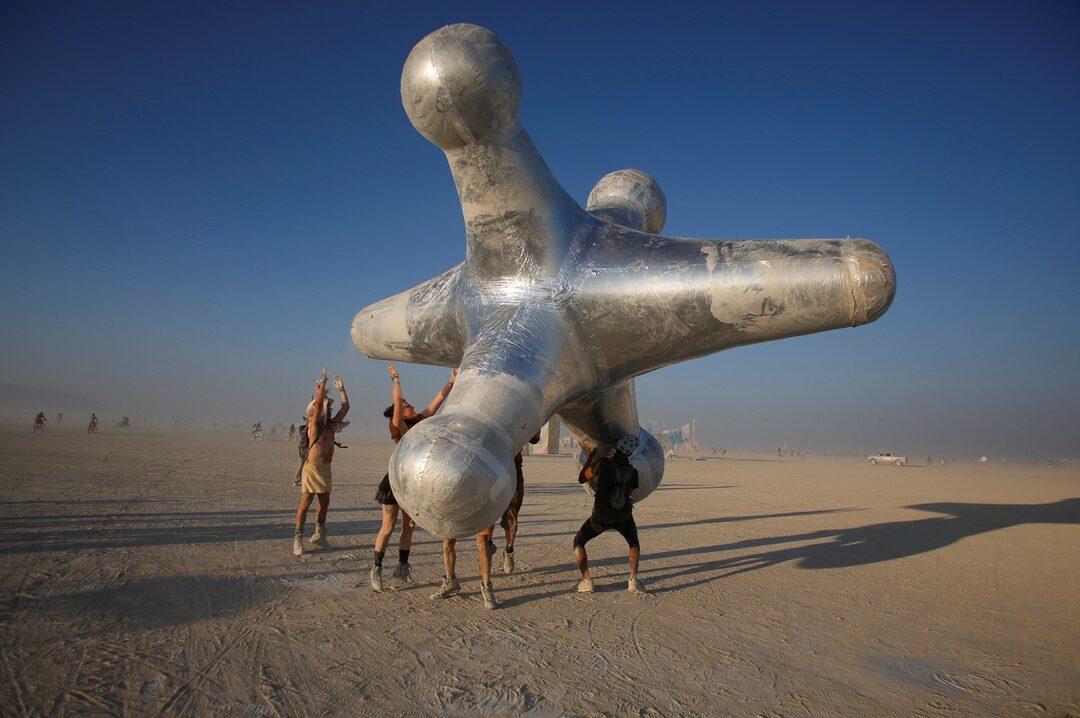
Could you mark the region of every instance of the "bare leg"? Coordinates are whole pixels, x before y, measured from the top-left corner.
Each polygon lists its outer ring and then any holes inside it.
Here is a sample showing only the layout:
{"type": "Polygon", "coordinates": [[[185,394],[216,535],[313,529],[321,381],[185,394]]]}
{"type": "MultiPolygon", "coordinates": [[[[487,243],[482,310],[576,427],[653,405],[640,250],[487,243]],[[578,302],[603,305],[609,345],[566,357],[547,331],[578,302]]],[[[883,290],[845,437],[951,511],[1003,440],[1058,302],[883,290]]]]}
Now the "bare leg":
{"type": "Polygon", "coordinates": [[[327,513],[330,503],[330,493],[320,493],[316,495],[318,496],[319,506],[317,514],[317,523],[325,523],[327,517],[327,513]]]}
{"type": "Polygon", "coordinates": [[[312,502],[315,497],[315,493],[302,492],[299,504],[297,509],[295,521],[295,526],[298,531],[302,530],[305,524],[306,516],[312,502]]]}
{"type": "Polygon", "coordinates": [[[630,577],[636,577],[638,572],[638,567],[640,555],[640,546],[634,546],[634,547],[629,548],[630,577]]]}
{"type": "Polygon", "coordinates": [[[575,554],[577,562],[577,565],[582,575],[583,580],[591,580],[590,574],[588,566],[587,554],[584,546],[575,546],[575,554]]]}
{"type": "Polygon", "coordinates": [[[398,505],[390,505],[382,504],[382,524],[375,540],[375,553],[380,554],[385,552],[397,520],[399,509],[398,505]]]}
{"type": "Polygon", "coordinates": [[[515,516],[515,519],[509,522],[505,530],[506,542],[506,549],[513,549],[518,527],[518,522],[515,516]]]}
{"type": "Polygon", "coordinates": [[[483,586],[490,584],[491,556],[489,548],[491,541],[493,531],[493,527],[490,527],[476,535],[476,540],[478,549],[481,577],[483,586]]]}
{"type": "Polygon", "coordinates": [[[399,541],[399,549],[407,551],[411,549],[415,524],[407,512],[401,510],[402,520],[402,526],[399,541]]]}
{"type": "Polygon", "coordinates": [[[456,539],[449,538],[443,540],[443,555],[445,574],[446,578],[453,578],[456,574],[456,539]]]}

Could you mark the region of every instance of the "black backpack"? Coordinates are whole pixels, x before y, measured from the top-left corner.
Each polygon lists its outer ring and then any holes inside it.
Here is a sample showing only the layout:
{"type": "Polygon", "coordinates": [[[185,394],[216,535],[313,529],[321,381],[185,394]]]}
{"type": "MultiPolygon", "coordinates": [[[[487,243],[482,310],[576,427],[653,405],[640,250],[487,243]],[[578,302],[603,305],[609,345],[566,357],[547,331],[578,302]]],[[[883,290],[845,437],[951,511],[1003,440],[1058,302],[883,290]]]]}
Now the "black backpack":
{"type": "Polygon", "coordinates": [[[617,511],[621,511],[629,504],[635,470],[632,465],[623,465],[616,463],[613,467],[612,483],[608,495],[609,506],[617,511]]]}
{"type": "MultiPolygon", "coordinates": [[[[300,461],[294,480],[294,485],[299,485],[301,480],[301,476],[311,445],[306,423],[300,427],[300,434],[298,438],[298,449],[300,461]]],[[[317,430],[315,440],[317,443],[326,425],[324,425],[317,430]]]]}

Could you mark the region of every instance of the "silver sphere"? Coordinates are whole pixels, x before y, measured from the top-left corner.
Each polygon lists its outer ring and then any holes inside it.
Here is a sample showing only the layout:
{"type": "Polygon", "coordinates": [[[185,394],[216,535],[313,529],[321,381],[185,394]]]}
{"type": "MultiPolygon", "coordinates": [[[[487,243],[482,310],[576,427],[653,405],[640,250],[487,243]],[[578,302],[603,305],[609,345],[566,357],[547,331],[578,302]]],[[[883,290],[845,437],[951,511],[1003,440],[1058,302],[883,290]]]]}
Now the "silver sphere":
{"type": "Polygon", "coordinates": [[[599,180],[590,193],[587,202],[587,211],[603,220],[629,227],[640,228],[647,233],[656,234],[662,230],[666,220],[666,197],[656,180],[643,172],[631,168],[609,173],[599,180]]]}
{"type": "Polygon", "coordinates": [[[454,24],[436,30],[420,41],[407,56],[401,79],[401,95],[404,108],[414,127],[430,141],[445,151],[481,142],[517,126],[521,94],[521,81],[517,66],[507,47],[489,30],[472,24],[454,24]]]}

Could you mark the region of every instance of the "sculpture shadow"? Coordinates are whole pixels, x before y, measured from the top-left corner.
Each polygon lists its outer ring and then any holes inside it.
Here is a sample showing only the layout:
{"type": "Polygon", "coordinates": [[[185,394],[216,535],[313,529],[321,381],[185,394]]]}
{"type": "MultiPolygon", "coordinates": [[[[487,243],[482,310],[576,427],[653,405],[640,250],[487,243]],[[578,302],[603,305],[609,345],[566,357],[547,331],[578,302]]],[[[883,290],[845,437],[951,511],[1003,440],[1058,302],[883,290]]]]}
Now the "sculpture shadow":
{"type": "MultiPolygon", "coordinates": [[[[661,582],[718,571],[722,573],[658,588],[656,593],[688,588],[738,574],[792,561],[801,569],[829,569],[853,567],[896,560],[941,549],[964,539],[988,532],[1025,524],[1080,524],[1080,497],[1044,504],[986,504],[940,503],[911,505],[906,508],[942,514],[936,517],[879,523],[850,528],[754,539],[727,544],[692,549],[690,553],[718,553],[788,543],[818,541],[810,544],[725,558],[688,565],[673,571],[646,570],[651,580],[661,582]]],[[[688,552],[671,551],[648,558],[675,558],[688,552]]]]}
{"type": "MultiPolygon", "coordinates": [[[[588,512],[581,517],[571,517],[563,519],[522,520],[520,532],[515,541],[529,541],[542,538],[565,537],[568,545],[581,524],[588,518],[588,512]],[[539,524],[565,524],[566,530],[540,533],[532,533],[528,527],[539,524]]],[[[639,531],[643,532],[654,529],[679,528],[693,526],[791,517],[842,512],[854,510],[843,508],[841,509],[813,510],[772,514],[747,515],[715,517],[679,522],[670,522],[651,524],[638,524],[639,531]]],[[[432,544],[441,544],[441,539],[435,540],[414,540],[413,546],[432,544]]],[[[501,529],[497,523],[494,536],[495,544],[500,546],[501,529]]],[[[533,569],[533,572],[545,572],[549,569],[558,570],[558,566],[533,569]]],[[[459,539],[459,545],[470,545],[473,539],[459,539]]]]}
{"type": "MultiPolygon", "coordinates": [[[[833,512],[829,511],[792,512],[787,514],[735,517],[718,517],[698,521],[640,526],[643,537],[643,553],[640,573],[648,584],[664,584],[650,590],[656,594],[695,587],[735,575],[792,561],[801,569],[826,569],[852,567],[901,559],[946,547],[962,539],[992,531],[1024,524],[1080,524],[1080,497],[1045,504],[981,504],[941,503],[912,505],[905,508],[934,512],[942,516],[751,539],[724,544],[691,547],[655,553],[648,552],[647,529],[674,528],[682,526],[833,512]],[[652,567],[658,562],[700,555],[718,554],[791,543],[809,542],[817,543],[714,559],[681,566],[673,570],[652,567]],[[691,579],[669,584],[673,579],[691,579]]],[[[515,596],[504,601],[509,606],[561,595],[572,590],[577,581],[576,571],[572,579],[553,581],[561,587],[556,590],[515,596]]],[[[590,567],[619,567],[619,577],[626,573],[627,559],[624,554],[589,561],[590,567]]],[[[531,573],[557,573],[575,569],[570,558],[565,562],[532,569],[531,573]]],[[[597,585],[614,578],[609,574],[593,578],[597,585]]]]}

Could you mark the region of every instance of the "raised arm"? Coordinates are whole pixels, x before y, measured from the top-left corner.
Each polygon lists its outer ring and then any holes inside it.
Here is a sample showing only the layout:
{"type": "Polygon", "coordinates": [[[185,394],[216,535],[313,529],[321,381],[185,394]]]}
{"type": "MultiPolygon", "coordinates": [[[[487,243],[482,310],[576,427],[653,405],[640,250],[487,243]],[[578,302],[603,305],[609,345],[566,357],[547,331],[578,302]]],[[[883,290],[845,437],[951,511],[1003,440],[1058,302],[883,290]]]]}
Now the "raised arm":
{"type": "Polygon", "coordinates": [[[403,417],[403,407],[404,401],[398,372],[392,363],[386,364],[392,380],[392,393],[393,413],[391,419],[391,425],[395,434],[399,437],[405,434],[406,428],[403,417]]]}
{"type": "Polygon", "coordinates": [[[316,383],[315,396],[311,406],[307,412],[307,428],[310,444],[315,442],[318,431],[324,420],[324,406],[326,391],[326,381],[327,379],[325,367],[320,378],[316,383]]]}
{"type": "Polygon", "coordinates": [[[592,449],[587,458],[580,473],[578,479],[579,483],[585,483],[595,477],[598,473],[594,464],[598,461],[600,447],[598,446],[592,449]]]}
{"type": "Polygon", "coordinates": [[[336,388],[340,395],[340,407],[337,413],[333,418],[334,422],[341,422],[348,413],[350,406],[348,397],[342,380],[339,376],[335,376],[333,380],[336,388]]]}
{"type": "Polygon", "coordinates": [[[458,373],[456,367],[452,372],[449,380],[444,386],[436,395],[426,408],[423,413],[425,417],[434,415],[441,406],[452,389],[458,373]]]}

